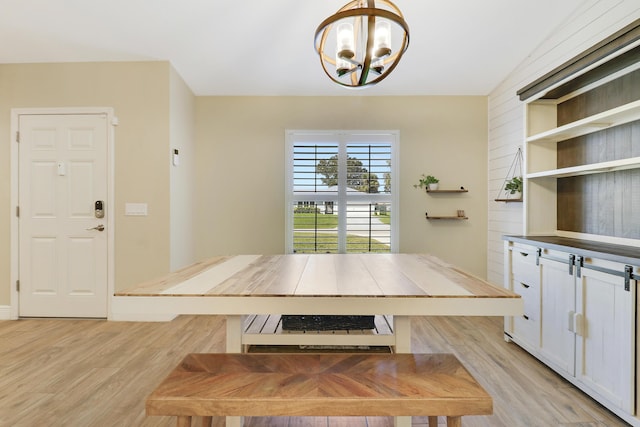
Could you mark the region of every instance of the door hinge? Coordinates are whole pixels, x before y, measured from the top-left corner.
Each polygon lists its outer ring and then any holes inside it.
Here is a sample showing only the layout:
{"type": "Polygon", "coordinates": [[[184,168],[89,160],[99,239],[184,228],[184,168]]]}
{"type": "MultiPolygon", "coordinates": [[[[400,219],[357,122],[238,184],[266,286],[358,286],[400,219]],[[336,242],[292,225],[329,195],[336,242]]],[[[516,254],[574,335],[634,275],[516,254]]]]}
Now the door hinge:
{"type": "Polygon", "coordinates": [[[19,206],[16,206],[16,217],[18,217],[19,219],[20,215],[20,210],[19,206]]]}
{"type": "Polygon", "coordinates": [[[20,290],[20,280],[16,280],[16,291],[19,292],[20,290]]]}
{"type": "Polygon", "coordinates": [[[16,142],[19,143],[20,143],[20,133],[18,130],[16,133],[16,142]]]}

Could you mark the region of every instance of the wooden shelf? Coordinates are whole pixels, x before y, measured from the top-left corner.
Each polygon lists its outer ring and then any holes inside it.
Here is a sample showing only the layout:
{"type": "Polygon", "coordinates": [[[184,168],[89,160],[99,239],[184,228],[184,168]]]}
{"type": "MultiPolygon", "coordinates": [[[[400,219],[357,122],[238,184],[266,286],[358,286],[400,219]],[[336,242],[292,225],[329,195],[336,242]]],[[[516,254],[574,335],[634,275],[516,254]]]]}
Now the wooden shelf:
{"type": "Polygon", "coordinates": [[[468,220],[469,218],[465,216],[464,217],[454,216],[429,216],[425,212],[425,216],[427,220],[468,220]]]}
{"type": "Polygon", "coordinates": [[[526,178],[530,179],[547,177],[556,178],[585,175],[623,170],[640,168],[640,157],[635,157],[631,158],[591,164],[543,171],[526,174],[526,178]]]}
{"type": "Polygon", "coordinates": [[[504,198],[496,198],[498,199],[494,199],[494,201],[501,202],[523,202],[523,199],[521,198],[514,198],[510,199],[504,198]]]}
{"type": "Polygon", "coordinates": [[[461,189],[453,189],[431,190],[427,189],[426,192],[429,193],[461,193],[468,192],[468,190],[463,187],[459,188],[461,189]]]}
{"type": "Polygon", "coordinates": [[[638,100],[574,122],[530,136],[526,140],[527,142],[562,141],[602,130],[611,127],[620,125],[640,119],[640,100],[638,100]]]}

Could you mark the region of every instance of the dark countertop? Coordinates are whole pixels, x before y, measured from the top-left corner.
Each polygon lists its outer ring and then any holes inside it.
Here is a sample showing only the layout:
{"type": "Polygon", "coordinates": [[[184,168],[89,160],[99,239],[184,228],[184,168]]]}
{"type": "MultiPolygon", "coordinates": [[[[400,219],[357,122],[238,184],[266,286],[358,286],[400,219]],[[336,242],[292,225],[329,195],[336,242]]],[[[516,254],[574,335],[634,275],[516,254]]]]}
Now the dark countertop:
{"type": "Polygon", "coordinates": [[[542,248],[558,250],[568,252],[586,257],[595,258],[639,266],[640,266],[640,247],[605,243],[601,242],[555,236],[534,236],[512,235],[504,235],[503,240],[523,243],[542,248]]]}

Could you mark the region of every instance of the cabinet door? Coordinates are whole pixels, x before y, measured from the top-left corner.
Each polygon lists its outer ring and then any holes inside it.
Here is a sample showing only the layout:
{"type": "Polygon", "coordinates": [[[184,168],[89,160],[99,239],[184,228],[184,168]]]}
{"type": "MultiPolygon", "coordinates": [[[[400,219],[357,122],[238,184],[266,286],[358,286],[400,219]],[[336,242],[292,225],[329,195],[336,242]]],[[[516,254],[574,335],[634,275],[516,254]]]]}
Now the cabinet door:
{"type": "MultiPolygon", "coordinates": [[[[631,291],[624,291],[624,278],[584,268],[581,272],[581,277],[577,280],[576,311],[576,378],[595,392],[626,412],[632,413],[634,398],[634,358],[635,350],[634,342],[635,328],[635,286],[631,286],[631,291]]],[[[621,271],[625,266],[619,266],[621,271]]]]}
{"type": "Polygon", "coordinates": [[[574,372],[575,338],[573,331],[573,315],[575,311],[575,277],[569,273],[569,265],[548,259],[540,258],[541,275],[540,292],[541,301],[540,324],[540,345],[539,349],[540,355],[550,366],[573,376],[574,372]]]}

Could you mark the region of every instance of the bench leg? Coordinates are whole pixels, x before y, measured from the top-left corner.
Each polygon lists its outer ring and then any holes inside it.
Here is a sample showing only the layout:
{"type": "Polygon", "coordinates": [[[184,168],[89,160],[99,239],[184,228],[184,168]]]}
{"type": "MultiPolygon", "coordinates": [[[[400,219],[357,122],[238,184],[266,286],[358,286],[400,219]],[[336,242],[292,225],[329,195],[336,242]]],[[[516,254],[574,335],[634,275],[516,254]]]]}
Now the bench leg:
{"type": "Polygon", "coordinates": [[[410,416],[399,416],[394,418],[394,427],[411,427],[412,421],[412,417],[410,416]]]}
{"type": "Polygon", "coordinates": [[[462,425],[460,416],[448,416],[447,419],[447,427],[461,427],[462,425]]]}
{"type": "Polygon", "coordinates": [[[178,416],[177,419],[177,427],[191,427],[191,423],[192,417],[190,416],[178,416]]]}
{"type": "Polygon", "coordinates": [[[438,423],[438,417],[436,416],[429,416],[428,419],[428,426],[431,427],[437,427],[438,423]]]}

